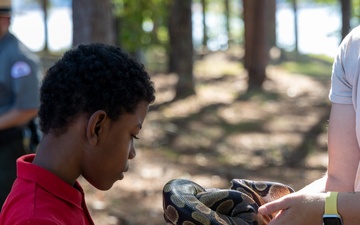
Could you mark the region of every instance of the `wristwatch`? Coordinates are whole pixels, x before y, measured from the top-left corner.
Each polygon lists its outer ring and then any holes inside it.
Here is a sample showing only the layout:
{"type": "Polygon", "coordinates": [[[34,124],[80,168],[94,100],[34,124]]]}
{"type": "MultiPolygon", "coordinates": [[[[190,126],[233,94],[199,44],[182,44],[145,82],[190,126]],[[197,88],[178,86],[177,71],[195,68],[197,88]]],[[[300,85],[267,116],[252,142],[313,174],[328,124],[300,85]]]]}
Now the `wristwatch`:
{"type": "Polygon", "coordinates": [[[337,200],[338,192],[328,192],[326,197],[325,204],[325,212],[323,216],[323,225],[343,225],[341,217],[338,213],[337,208],[337,200]]]}

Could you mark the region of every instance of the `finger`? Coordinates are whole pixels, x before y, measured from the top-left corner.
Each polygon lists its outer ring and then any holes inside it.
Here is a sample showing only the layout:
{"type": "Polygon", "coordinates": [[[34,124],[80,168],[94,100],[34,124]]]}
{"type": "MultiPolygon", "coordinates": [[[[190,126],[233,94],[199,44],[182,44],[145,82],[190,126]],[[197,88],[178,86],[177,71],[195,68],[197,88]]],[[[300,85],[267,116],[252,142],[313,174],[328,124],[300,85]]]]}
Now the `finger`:
{"type": "Polygon", "coordinates": [[[284,197],[279,199],[265,204],[261,206],[260,206],[258,210],[259,214],[266,215],[272,214],[277,212],[281,210],[285,210],[285,209],[289,208],[289,206],[286,200],[286,196],[284,197]]]}
{"type": "Polygon", "coordinates": [[[285,211],[280,211],[276,216],[276,217],[271,220],[268,224],[269,225],[287,225],[289,220],[286,220],[287,215],[285,214],[287,214],[287,210],[283,210],[285,211]],[[284,223],[284,219],[285,217],[285,221],[284,223]]]}

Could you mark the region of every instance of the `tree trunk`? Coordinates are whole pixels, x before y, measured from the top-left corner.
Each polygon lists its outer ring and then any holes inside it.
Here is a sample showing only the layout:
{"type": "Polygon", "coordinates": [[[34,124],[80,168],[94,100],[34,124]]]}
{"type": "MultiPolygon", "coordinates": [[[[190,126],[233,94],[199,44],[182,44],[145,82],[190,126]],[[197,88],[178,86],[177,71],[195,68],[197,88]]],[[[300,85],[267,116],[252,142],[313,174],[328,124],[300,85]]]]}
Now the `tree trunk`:
{"type": "Polygon", "coordinates": [[[207,33],[206,16],[207,3],[206,0],[201,0],[202,8],[202,14],[203,32],[202,49],[204,53],[207,49],[207,45],[208,39],[207,33]]]}
{"type": "Polygon", "coordinates": [[[298,34],[298,15],[297,10],[298,12],[297,8],[298,10],[297,4],[297,0],[292,0],[292,4],[294,17],[294,28],[295,44],[295,53],[297,54],[299,53],[298,46],[298,41],[299,43],[298,39],[299,35],[298,34]]]}
{"type": "Polygon", "coordinates": [[[100,1],[96,0],[72,0],[73,16],[73,46],[76,46],[82,43],[90,43],[99,42],[107,44],[115,44],[114,18],[112,13],[111,2],[110,0],[104,0],[100,1]]]}
{"type": "Polygon", "coordinates": [[[115,44],[120,47],[122,47],[122,44],[120,36],[121,36],[122,32],[122,28],[123,18],[119,16],[114,18],[114,24],[115,40],[115,44]]]}
{"type": "Polygon", "coordinates": [[[267,0],[266,3],[267,6],[265,6],[266,10],[265,11],[266,15],[265,23],[266,21],[266,26],[268,37],[267,43],[268,41],[268,50],[272,49],[271,48],[276,46],[276,0],[267,0]]]}
{"type": "Polygon", "coordinates": [[[350,26],[351,10],[351,1],[349,0],[340,0],[341,2],[342,20],[342,29],[341,33],[342,35],[342,39],[344,39],[347,34],[348,34],[350,30],[350,26]]]}
{"type": "Polygon", "coordinates": [[[48,46],[48,28],[47,24],[48,18],[48,14],[47,10],[48,6],[48,0],[42,0],[41,2],[41,6],[43,13],[44,29],[44,44],[43,51],[47,52],[49,51],[48,46]]]}
{"type": "Polygon", "coordinates": [[[262,89],[262,85],[266,79],[266,69],[269,59],[269,31],[268,27],[271,26],[268,11],[270,2],[275,0],[243,0],[244,15],[245,27],[245,51],[244,66],[248,73],[248,92],[253,90],[257,90],[262,89]]]}
{"type": "Polygon", "coordinates": [[[174,63],[174,71],[178,76],[178,81],[176,86],[176,90],[175,99],[181,99],[189,96],[195,94],[195,91],[193,77],[193,52],[192,29],[192,13],[191,9],[192,1],[190,0],[174,0],[171,6],[170,12],[169,23],[170,49],[173,65],[174,63]]]}
{"type": "Polygon", "coordinates": [[[224,2],[225,10],[226,26],[225,24],[226,27],[226,30],[228,39],[227,44],[229,48],[230,46],[231,35],[230,32],[230,4],[229,0],[225,0],[224,2]]]}

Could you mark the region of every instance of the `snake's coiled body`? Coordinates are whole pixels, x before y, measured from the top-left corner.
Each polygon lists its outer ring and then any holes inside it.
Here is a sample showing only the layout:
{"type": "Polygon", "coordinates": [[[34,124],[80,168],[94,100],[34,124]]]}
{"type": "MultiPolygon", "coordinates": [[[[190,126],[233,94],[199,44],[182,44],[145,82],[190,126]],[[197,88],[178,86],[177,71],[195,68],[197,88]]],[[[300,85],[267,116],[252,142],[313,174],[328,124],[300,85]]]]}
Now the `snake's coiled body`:
{"type": "Polygon", "coordinates": [[[263,225],[267,225],[274,215],[261,215],[257,214],[258,207],[265,203],[279,198],[294,191],[291,187],[280,183],[273,182],[253,181],[241,179],[232,179],[230,189],[206,189],[196,183],[189,180],[181,179],[175,179],[168,182],[163,189],[163,204],[165,220],[176,225],[263,225]]]}

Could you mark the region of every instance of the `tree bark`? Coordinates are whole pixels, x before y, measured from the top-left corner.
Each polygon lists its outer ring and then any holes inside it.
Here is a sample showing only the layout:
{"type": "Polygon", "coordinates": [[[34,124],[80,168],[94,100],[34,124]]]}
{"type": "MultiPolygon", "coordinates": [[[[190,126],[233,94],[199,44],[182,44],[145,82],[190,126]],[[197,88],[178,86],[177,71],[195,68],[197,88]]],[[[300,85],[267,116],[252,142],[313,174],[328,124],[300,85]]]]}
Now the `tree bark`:
{"type": "Polygon", "coordinates": [[[104,0],[100,1],[96,0],[72,0],[73,16],[73,46],[76,46],[82,43],[90,43],[99,42],[107,44],[115,44],[115,37],[114,18],[112,13],[111,0],[104,0]]]}
{"type": "Polygon", "coordinates": [[[276,46],[276,0],[267,0],[266,3],[265,9],[266,17],[265,21],[266,25],[265,26],[267,30],[268,38],[267,43],[268,41],[268,50],[272,49],[271,48],[276,46]]]}
{"type": "Polygon", "coordinates": [[[267,15],[267,10],[268,4],[270,0],[243,0],[244,15],[245,27],[245,51],[244,66],[248,73],[248,92],[255,90],[262,89],[262,85],[266,79],[266,69],[269,59],[268,51],[269,49],[269,30],[266,25],[268,20],[267,15]]]}
{"type": "Polygon", "coordinates": [[[205,52],[207,50],[207,46],[208,38],[207,33],[206,16],[207,3],[206,0],[201,0],[202,7],[202,11],[203,19],[202,17],[203,31],[203,35],[202,46],[202,50],[205,52]]]}
{"type": "Polygon", "coordinates": [[[47,52],[49,51],[48,44],[48,27],[47,23],[48,19],[48,0],[42,0],[41,2],[41,6],[43,13],[44,29],[44,44],[43,51],[47,52]]]}
{"type": "Polygon", "coordinates": [[[170,45],[170,57],[173,58],[169,60],[173,63],[174,71],[178,77],[178,81],[176,85],[176,90],[175,99],[181,99],[189,96],[195,94],[195,91],[193,77],[193,52],[192,29],[192,13],[191,8],[192,0],[174,0],[170,7],[169,27],[170,45]]]}
{"type": "Polygon", "coordinates": [[[230,27],[230,4],[229,0],[225,0],[224,3],[225,8],[225,12],[226,24],[225,23],[228,40],[227,43],[228,47],[230,47],[230,41],[232,38],[230,32],[231,28],[230,27]]]}
{"type": "Polygon", "coordinates": [[[351,28],[350,27],[351,9],[351,1],[349,0],[340,0],[341,2],[342,20],[342,29],[341,31],[342,37],[343,40],[345,37],[349,32],[351,28]]]}
{"type": "Polygon", "coordinates": [[[294,35],[295,39],[294,48],[295,53],[297,54],[299,53],[298,44],[299,42],[298,37],[299,39],[298,30],[298,7],[297,0],[292,0],[292,4],[294,17],[294,35]]]}

